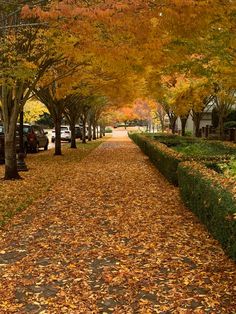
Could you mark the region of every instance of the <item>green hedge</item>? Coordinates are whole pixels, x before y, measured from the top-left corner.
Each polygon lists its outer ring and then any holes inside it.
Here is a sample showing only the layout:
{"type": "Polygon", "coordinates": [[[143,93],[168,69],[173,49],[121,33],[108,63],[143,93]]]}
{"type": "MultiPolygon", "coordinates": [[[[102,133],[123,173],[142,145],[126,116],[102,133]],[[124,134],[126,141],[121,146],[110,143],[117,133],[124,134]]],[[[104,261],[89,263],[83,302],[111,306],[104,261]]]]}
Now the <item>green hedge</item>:
{"type": "Polygon", "coordinates": [[[194,137],[189,137],[167,134],[152,134],[151,137],[156,140],[168,146],[169,147],[173,147],[174,149],[176,145],[180,147],[180,151],[182,154],[181,148],[189,147],[191,148],[191,145],[197,145],[199,148],[199,152],[201,155],[201,151],[200,148],[202,147],[205,152],[204,147],[209,147],[211,148],[210,155],[212,156],[221,155],[235,155],[236,153],[236,146],[234,143],[217,140],[212,140],[194,137]]]}
{"type": "Polygon", "coordinates": [[[233,180],[227,179],[213,170],[207,168],[204,164],[213,168],[215,159],[216,164],[225,156],[208,156],[209,160],[197,157],[195,160],[175,151],[150,137],[145,136],[144,134],[130,133],[130,137],[150,159],[159,170],[168,180],[176,185],[179,184],[182,198],[184,202],[199,218],[207,227],[211,234],[219,241],[226,252],[236,261],[236,200],[234,194],[233,188],[236,184],[233,180]],[[205,163],[195,162],[197,160],[205,163]]]}
{"type": "Polygon", "coordinates": [[[142,134],[134,133],[129,133],[129,137],[136,143],[145,154],[149,156],[149,157],[152,162],[158,169],[169,181],[175,185],[179,185],[178,184],[177,170],[178,164],[182,161],[187,159],[181,154],[172,150],[165,145],[158,142],[149,137],[142,134]]]}
{"type": "Polygon", "coordinates": [[[231,180],[227,180],[222,176],[196,162],[185,162],[178,165],[178,180],[182,198],[187,207],[191,209],[207,227],[211,234],[219,241],[226,252],[236,261],[236,201],[232,187],[234,187],[236,183],[231,180]]]}
{"type": "MultiPolygon", "coordinates": [[[[129,137],[133,140],[150,159],[153,163],[164,176],[172,183],[177,186],[178,182],[177,168],[179,163],[185,161],[199,161],[205,163],[208,167],[213,169],[216,168],[218,163],[228,161],[231,157],[226,155],[206,156],[189,156],[180,152],[178,152],[170,148],[166,145],[158,141],[154,138],[152,136],[148,136],[144,133],[129,133],[129,137]]],[[[185,141],[185,139],[179,136],[167,135],[162,135],[161,138],[165,138],[169,141],[175,141],[179,144],[179,141],[185,141]]],[[[192,141],[188,137],[187,142],[192,141]]],[[[194,142],[200,139],[193,139],[194,142]]],[[[217,145],[223,145],[217,142],[217,145]]]]}

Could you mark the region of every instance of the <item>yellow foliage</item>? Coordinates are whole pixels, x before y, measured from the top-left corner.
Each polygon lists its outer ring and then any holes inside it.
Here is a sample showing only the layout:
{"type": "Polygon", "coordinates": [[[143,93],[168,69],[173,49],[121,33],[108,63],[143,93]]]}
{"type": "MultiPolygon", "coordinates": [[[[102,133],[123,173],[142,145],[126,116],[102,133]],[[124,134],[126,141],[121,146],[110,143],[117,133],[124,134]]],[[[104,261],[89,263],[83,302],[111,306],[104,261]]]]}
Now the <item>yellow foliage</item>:
{"type": "Polygon", "coordinates": [[[24,111],[24,121],[27,123],[32,123],[38,120],[41,114],[42,115],[44,113],[48,113],[48,111],[47,109],[40,101],[36,100],[30,100],[25,104],[24,111]]]}

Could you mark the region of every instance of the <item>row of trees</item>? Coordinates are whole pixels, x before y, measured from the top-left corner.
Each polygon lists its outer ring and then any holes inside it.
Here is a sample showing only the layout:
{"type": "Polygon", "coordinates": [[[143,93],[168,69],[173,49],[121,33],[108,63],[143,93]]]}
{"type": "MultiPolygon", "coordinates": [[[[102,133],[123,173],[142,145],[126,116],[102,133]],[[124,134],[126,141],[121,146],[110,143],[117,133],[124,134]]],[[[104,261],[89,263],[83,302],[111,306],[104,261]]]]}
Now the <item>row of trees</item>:
{"type": "Polygon", "coordinates": [[[0,97],[4,122],[6,155],[5,179],[17,178],[16,156],[14,147],[16,123],[19,115],[28,99],[34,96],[41,100],[47,107],[53,119],[56,130],[56,155],[61,153],[59,138],[62,115],[66,114],[72,127],[78,115],[90,124],[95,123],[104,110],[125,106],[138,98],[152,100],[157,103],[157,114],[163,115],[163,111],[168,114],[173,130],[177,116],[180,116],[184,127],[187,116],[191,113],[195,122],[196,128],[204,107],[213,100],[221,108],[234,98],[235,67],[235,2],[227,0],[164,0],[160,2],[147,0],[122,1],[100,0],[37,0],[33,1],[21,0],[13,0],[9,3],[0,2],[0,82],[1,90],[0,97]]]}
{"type": "MultiPolygon", "coordinates": [[[[181,118],[183,135],[187,119],[191,114],[195,127],[195,135],[199,137],[199,128],[201,120],[205,110],[215,106],[219,116],[219,127],[220,135],[223,136],[223,129],[224,119],[232,108],[236,101],[235,70],[235,54],[236,36],[235,38],[236,22],[235,14],[236,10],[236,3],[233,1],[226,1],[181,1],[185,4],[180,12],[180,7],[175,6],[176,12],[163,10],[162,14],[169,16],[163,22],[167,32],[163,32],[162,39],[170,38],[158,58],[156,54],[152,57],[152,63],[148,69],[146,78],[148,83],[148,95],[157,100],[169,117],[173,133],[175,129],[175,124],[178,116],[181,118]],[[157,66],[158,59],[160,62],[157,66]],[[165,25],[169,22],[169,26],[165,25]]],[[[180,1],[172,1],[176,3],[180,1]]]]}
{"type": "MultiPolygon", "coordinates": [[[[146,11],[145,18],[139,17],[142,28],[141,34],[137,35],[134,46],[141,49],[135,51],[137,57],[136,69],[142,78],[139,87],[139,95],[153,100],[156,104],[156,113],[164,129],[164,115],[168,115],[172,132],[174,132],[177,118],[180,117],[182,125],[182,133],[185,134],[186,120],[191,116],[195,126],[195,135],[199,136],[200,123],[205,111],[215,108],[219,117],[219,132],[222,139],[224,134],[224,120],[236,102],[235,69],[235,51],[236,39],[235,35],[236,25],[236,2],[227,0],[219,1],[193,1],[176,0],[153,4],[151,13],[146,11]]],[[[129,116],[135,112],[135,108],[126,107],[118,112],[125,114],[129,116]]],[[[154,110],[151,104],[150,111],[154,110]]]]}
{"type": "MultiPolygon", "coordinates": [[[[0,27],[0,79],[1,91],[0,96],[5,132],[5,179],[19,178],[17,171],[15,144],[15,139],[17,119],[25,104],[32,97],[36,97],[45,104],[53,119],[56,133],[56,143],[55,154],[61,154],[60,139],[60,125],[64,114],[70,123],[73,132],[75,124],[80,116],[84,130],[87,120],[90,125],[95,126],[103,109],[107,106],[109,97],[113,96],[113,105],[126,98],[128,94],[127,90],[128,80],[131,87],[136,75],[129,74],[130,68],[125,58],[121,57],[124,52],[123,45],[128,49],[125,39],[121,38],[118,29],[111,30],[115,25],[109,18],[119,14],[117,6],[105,1],[68,1],[19,1],[11,1],[11,3],[1,4],[0,27]],[[117,65],[114,61],[114,55],[117,60],[117,65]]],[[[129,13],[129,8],[123,8],[129,13]]]]}

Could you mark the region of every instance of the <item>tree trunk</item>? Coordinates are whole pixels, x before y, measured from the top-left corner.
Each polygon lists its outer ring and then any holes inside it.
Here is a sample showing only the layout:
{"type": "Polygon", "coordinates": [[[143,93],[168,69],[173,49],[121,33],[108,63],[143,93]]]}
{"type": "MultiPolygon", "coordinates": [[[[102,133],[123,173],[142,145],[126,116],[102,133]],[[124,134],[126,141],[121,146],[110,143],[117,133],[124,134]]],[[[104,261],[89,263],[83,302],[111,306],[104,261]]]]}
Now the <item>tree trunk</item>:
{"type": "Polygon", "coordinates": [[[200,127],[200,123],[202,118],[202,114],[204,113],[200,112],[197,112],[193,111],[192,114],[192,118],[194,125],[194,134],[196,137],[200,137],[201,136],[200,127]]]}
{"type": "Polygon", "coordinates": [[[76,144],[76,140],[75,127],[75,121],[72,120],[74,119],[70,120],[71,137],[71,145],[70,147],[75,149],[77,148],[76,144]]]}
{"type": "Polygon", "coordinates": [[[0,107],[0,121],[2,121],[3,120],[2,109],[0,107]]]}
{"type": "Polygon", "coordinates": [[[97,139],[96,134],[96,126],[97,125],[93,124],[93,140],[96,140],[97,139]]]}
{"type": "Polygon", "coordinates": [[[19,108],[18,104],[12,100],[12,91],[7,89],[5,86],[2,86],[2,105],[3,109],[4,127],[5,137],[4,141],[5,151],[5,171],[4,180],[20,179],[21,178],[19,174],[17,169],[16,146],[16,130],[17,120],[19,112],[18,113],[19,108]]]}
{"type": "Polygon", "coordinates": [[[187,120],[187,118],[183,117],[185,118],[181,118],[181,135],[184,136],[185,136],[186,133],[185,132],[187,120]]]}
{"type": "Polygon", "coordinates": [[[6,180],[19,179],[21,178],[19,174],[18,173],[17,167],[16,150],[16,138],[15,134],[12,136],[11,132],[5,132],[5,174],[4,179],[6,180]]]}
{"type": "MultiPolygon", "coordinates": [[[[161,132],[164,133],[165,129],[164,125],[165,124],[161,123],[161,132]]],[[[158,128],[157,129],[158,131],[158,128]]]]}
{"type": "Polygon", "coordinates": [[[224,138],[224,119],[223,115],[219,115],[219,125],[220,139],[223,140],[224,138]]]}
{"type": "Polygon", "coordinates": [[[176,120],[175,116],[174,118],[171,118],[170,121],[170,125],[172,134],[175,134],[176,120]]]}
{"type": "Polygon", "coordinates": [[[91,141],[92,139],[92,125],[90,120],[89,119],[88,132],[88,141],[91,141]]]}
{"type": "Polygon", "coordinates": [[[195,135],[196,137],[200,137],[200,121],[202,121],[198,118],[197,117],[194,121],[195,129],[195,135]]]}
{"type": "Polygon", "coordinates": [[[82,119],[83,126],[82,131],[82,143],[86,144],[86,119],[82,119]]]}
{"type": "Polygon", "coordinates": [[[54,121],[55,129],[55,151],[54,155],[62,155],[61,146],[61,117],[56,117],[54,121]]]}
{"type": "Polygon", "coordinates": [[[98,126],[96,126],[97,138],[98,140],[99,136],[99,131],[98,126]]]}
{"type": "Polygon", "coordinates": [[[104,137],[103,136],[102,126],[100,124],[100,138],[104,137]]]}

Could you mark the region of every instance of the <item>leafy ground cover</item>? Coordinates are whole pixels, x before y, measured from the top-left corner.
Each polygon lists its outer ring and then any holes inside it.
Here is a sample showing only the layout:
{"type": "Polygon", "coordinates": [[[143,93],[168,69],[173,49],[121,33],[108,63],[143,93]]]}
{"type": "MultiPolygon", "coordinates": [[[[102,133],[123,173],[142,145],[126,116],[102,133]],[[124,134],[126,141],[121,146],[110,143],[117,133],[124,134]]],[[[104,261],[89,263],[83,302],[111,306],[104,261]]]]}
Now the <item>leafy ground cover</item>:
{"type": "Polygon", "coordinates": [[[178,152],[180,152],[186,155],[194,157],[195,156],[221,156],[232,155],[236,153],[236,147],[234,148],[226,146],[223,146],[222,144],[207,142],[209,141],[199,141],[201,142],[193,143],[182,143],[176,146],[171,147],[178,152]]]}
{"type": "Polygon", "coordinates": [[[0,232],[0,303],[1,313],[101,313],[115,314],[188,313],[218,313],[231,314],[235,312],[236,303],[234,286],[236,277],[235,264],[225,255],[218,242],[212,238],[192,212],[185,208],[180,199],[179,190],[167,182],[135,145],[125,138],[114,138],[103,144],[80,162],[74,164],[73,176],[69,174],[63,178],[63,184],[58,179],[53,189],[43,198],[37,200],[23,212],[16,215],[0,232]]]}
{"type": "Polygon", "coordinates": [[[233,143],[219,141],[215,141],[195,138],[187,137],[183,137],[175,135],[152,134],[147,136],[158,141],[159,142],[164,144],[172,149],[177,152],[183,154],[183,156],[189,157],[204,162],[204,159],[207,167],[212,169],[219,173],[223,174],[225,177],[232,178],[236,177],[236,145],[233,143]]]}
{"type": "Polygon", "coordinates": [[[191,157],[202,157],[204,156],[209,157],[235,155],[236,153],[236,145],[234,144],[225,142],[208,140],[190,137],[183,137],[175,135],[164,135],[160,134],[156,135],[154,134],[150,136],[156,140],[170,147],[176,151],[184,154],[191,157]]]}
{"type": "Polygon", "coordinates": [[[236,160],[235,158],[231,158],[231,160],[229,162],[225,163],[219,163],[218,162],[216,171],[223,174],[224,176],[228,178],[232,178],[236,179],[236,160]]]}
{"type": "MultiPolygon", "coordinates": [[[[17,212],[18,212],[24,209],[35,200],[41,197],[43,193],[48,192],[52,189],[52,185],[58,180],[67,177],[69,173],[73,174],[73,169],[77,163],[91,152],[96,147],[101,144],[101,141],[90,142],[85,145],[78,143],[78,147],[76,151],[69,148],[69,145],[63,147],[63,156],[53,156],[54,152],[55,151],[51,150],[37,154],[29,154],[26,159],[26,162],[30,172],[25,172],[21,173],[23,180],[17,181],[8,181],[0,180],[0,225],[2,225],[17,212]]],[[[0,164],[0,178],[3,178],[4,174],[4,166],[0,164]]]]}

